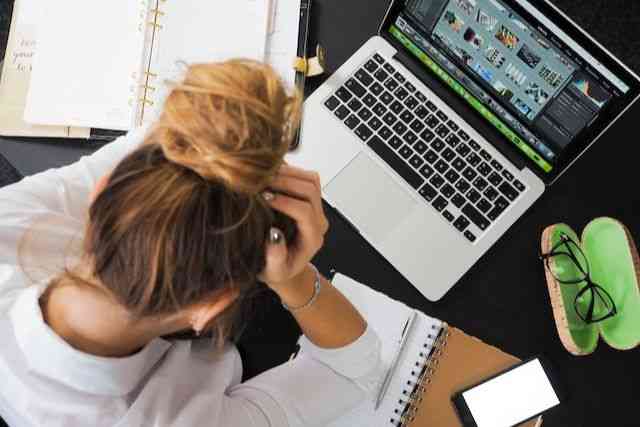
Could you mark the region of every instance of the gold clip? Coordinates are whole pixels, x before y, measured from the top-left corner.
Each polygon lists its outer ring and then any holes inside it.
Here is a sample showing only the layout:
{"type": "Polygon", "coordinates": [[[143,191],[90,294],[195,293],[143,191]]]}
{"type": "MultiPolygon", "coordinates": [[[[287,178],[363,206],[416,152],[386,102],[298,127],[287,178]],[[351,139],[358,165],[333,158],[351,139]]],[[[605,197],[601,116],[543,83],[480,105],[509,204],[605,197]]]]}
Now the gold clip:
{"type": "Polygon", "coordinates": [[[160,30],[164,27],[162,25],[155,22],[148,22],[148,25],[155,27],[160,30]]]}
{"type": "Polygon", "coordinates": [[[307,77],[317,76],[324,73],[326,66],[326,51],[321,45],[317,45],[316,50],[316,56],[311,58],[303,58],[299,57],[295,58],[293,65],[294,70],[303,74],[307,77]]]}
{"type": "Polygon", "coordinates": [[[147,85],[148,84],[142,84],[144,85],[140,85],[140,87],[145,89],[146,90],[155,91],[156,89],[155,87],[147,85]]]}
{"type": "Polygon", "coordinates": [[[146,98],[141,98],[137,101],[147,105],[152,106],[154,105],[154,102],[146,98]]]}
{"type": "Polygon", "coordinates": [[[144,74],[151,78],[156,78],[157,76],[158,75],[148,71],[145,71],[144,74]]]}
{"type": "Polygon", "coordinates": [[[164,16],[165,14],[166,13],[157,8],[153,8],[155,9],[151,9],[151,12],[158,16],[164,16]]]}

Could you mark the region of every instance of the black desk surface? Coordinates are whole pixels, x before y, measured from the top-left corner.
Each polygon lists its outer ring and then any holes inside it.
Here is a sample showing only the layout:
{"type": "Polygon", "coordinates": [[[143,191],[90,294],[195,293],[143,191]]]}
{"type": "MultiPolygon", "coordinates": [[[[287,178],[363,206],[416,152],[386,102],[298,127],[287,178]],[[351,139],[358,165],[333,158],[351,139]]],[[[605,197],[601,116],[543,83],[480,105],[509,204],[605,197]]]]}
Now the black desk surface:
{"type": "MultiPolygon", "coordinates": [[[[546,225],[564,221],[580,231],[591,218],[607,215],[620,219],[640,241],[640,197],[633,184],[637,182],[637,153],[634,121],[640,114],[640,104],[636,104],[565,176],[561,178],[459,282],[439,303],[429,303],[361,238],[331,213],[332,228],[325,247],[318,257],[317,264],[326,272],[331,267],[460,328],[521,358],[544,352],[556,364],[571,393],[568,401],[545,417],[546,426],[638,426],[636,407],[638,401],[637,386],[640,382],[640,349],[624,352],[612,350],[601,342],[594,355],[574,358],[564,350],[556,333],[541,263],[537,259],[540,234],[546,225]]],[[[312,22],[312,39],[321,41],[327,49],[329,70],[333,71],[376,31],[387,4],[387,0],[353,0],[343,1],[315,0],[312,22]]],[[[640,20],[640,2],[620,0],[556,0],[557,4],[636,71],[640,70],[640,41],[637,30],[640,20]]],[[[84,143],[25,143],[0,139],[0,152],[10,159],[25,175],[70,163],[95,149],[84,143]]],[[[249,351],[254,370],[260,370],[285,359],[297,331],[286,314],[274,309],[270,321],[249,335],[255,339],[256,347],[249,351]]],[[[311,84],[311,91],[320,81],[311,84]]]]}

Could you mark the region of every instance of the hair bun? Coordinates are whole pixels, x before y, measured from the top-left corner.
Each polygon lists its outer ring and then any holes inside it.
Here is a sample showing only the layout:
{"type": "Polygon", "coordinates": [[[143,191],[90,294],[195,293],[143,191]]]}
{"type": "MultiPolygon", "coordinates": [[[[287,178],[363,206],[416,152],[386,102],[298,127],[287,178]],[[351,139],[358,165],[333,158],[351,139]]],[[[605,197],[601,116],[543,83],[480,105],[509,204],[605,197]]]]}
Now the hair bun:
{"type": "Polygon", "coordinates": [[[251,194],[256,194],[265,188],[282,163],[299,123],[300,111],[300,98],[298,94],[288,95],[279,78],[269,66],[246,60],[234,60],[221,63],[190,65],[187,70],[185,80],[175,86],[166,100],[163,113],[149,142],[160,145],[167,159],[192,170],[206,180],[219,180],[234,191],[251,194]]]}

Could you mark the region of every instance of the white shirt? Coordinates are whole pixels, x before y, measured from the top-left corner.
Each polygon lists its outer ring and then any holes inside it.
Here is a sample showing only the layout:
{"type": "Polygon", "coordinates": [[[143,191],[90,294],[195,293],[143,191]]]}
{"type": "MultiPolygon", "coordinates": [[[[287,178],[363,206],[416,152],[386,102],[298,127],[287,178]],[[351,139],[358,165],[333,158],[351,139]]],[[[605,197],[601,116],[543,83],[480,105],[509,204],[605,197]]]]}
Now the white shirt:
{"type": "Polygon", "coordinates": [[[380,341],[371,327],[351,345],[332,350],[319,348],[303,336],[301,356],[241,384],[242,366],[237,349],[231,345],[216,354],[210,341],[172,342],[157,338],[135,355],[124,358],[107,358],[90,355],[76,350],[62,339],[44,322],[38,301],[50,278],[73,260],[74,248],[82,237],[90,193],[97,181],[143,140],[146,130],[139,128],[70,166],[42,173],[0,190],[0,396],[0,415],[12,426],[208,426],[241,427],[320,426],[325,425],[373,395],[381,376],[380,341]]]}

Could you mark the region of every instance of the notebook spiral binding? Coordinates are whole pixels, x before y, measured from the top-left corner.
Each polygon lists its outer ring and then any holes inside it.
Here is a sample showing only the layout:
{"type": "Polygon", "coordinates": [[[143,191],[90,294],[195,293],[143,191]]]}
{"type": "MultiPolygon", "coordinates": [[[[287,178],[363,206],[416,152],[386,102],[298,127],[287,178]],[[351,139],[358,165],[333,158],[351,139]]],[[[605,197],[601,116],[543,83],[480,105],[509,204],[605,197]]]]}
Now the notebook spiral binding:
{"type": "MultiPolygon", "coordinates": [[[[427,344],[423,344],[424,351],[419,353],[418,357],[411,375],[416,380],[411,380],[407,381],[407,387],[403,391],[403,397],[398,400],[398,407],[394,410],[395,418],[390,418],[390,424],[399,427],[406,427],[414,420],[420,403],[422,402],[423,396],[439,363],[439,360],[447,343],[450,334],[447,323],[442,323],[440,331],[432,347],[427,344]]],[[[431,329],[436,329],[434,325],[431,329]]],[[[432,338],[431,334],[427,337],[432,338]]]]}

